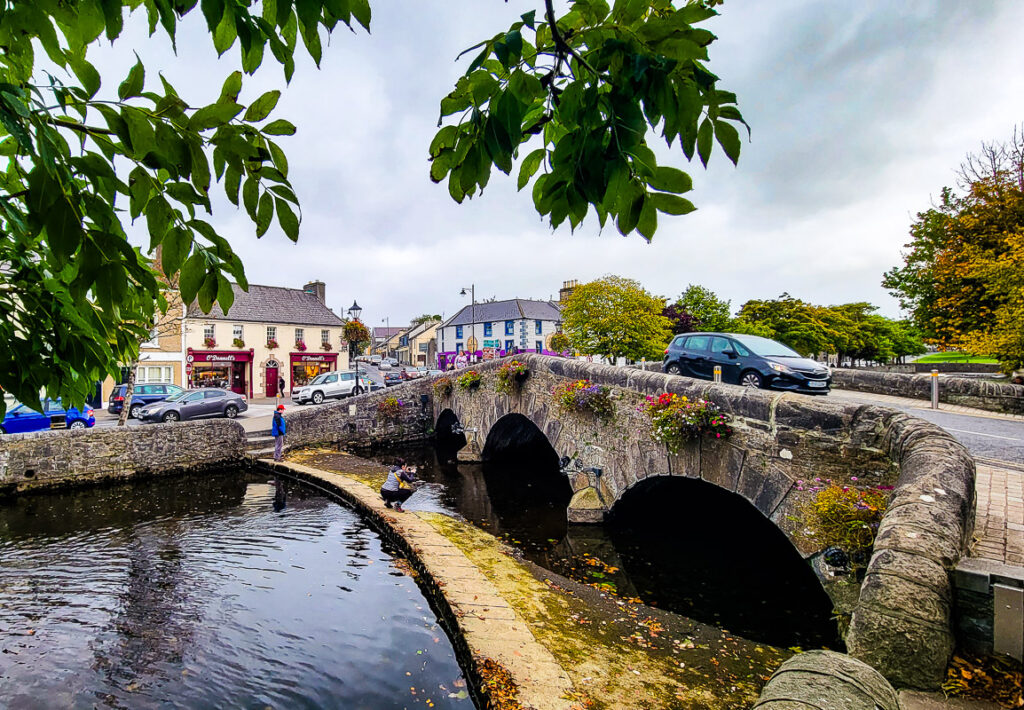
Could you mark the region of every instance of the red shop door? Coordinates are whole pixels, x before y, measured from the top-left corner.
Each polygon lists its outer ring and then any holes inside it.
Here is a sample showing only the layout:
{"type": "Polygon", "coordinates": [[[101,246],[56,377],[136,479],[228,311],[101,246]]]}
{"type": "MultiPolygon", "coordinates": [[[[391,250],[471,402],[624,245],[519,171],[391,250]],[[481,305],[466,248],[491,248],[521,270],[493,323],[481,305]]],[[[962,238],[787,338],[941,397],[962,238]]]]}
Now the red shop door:
{"type": "Polygon", "coordinates": [[[266,377],[265,381],[266,385],[266,396],[269,398],[273,398],[277,396],[278,392],[278,380],[279,378],[277,366],[266,366],[266,377]]]}

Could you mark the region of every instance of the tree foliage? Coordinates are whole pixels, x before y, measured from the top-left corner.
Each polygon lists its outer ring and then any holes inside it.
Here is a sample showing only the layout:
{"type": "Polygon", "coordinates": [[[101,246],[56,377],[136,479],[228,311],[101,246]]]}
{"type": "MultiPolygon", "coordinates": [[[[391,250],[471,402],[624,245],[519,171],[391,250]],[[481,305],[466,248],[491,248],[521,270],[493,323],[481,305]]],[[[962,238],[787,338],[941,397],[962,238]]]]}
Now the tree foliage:
{"type": "Polygon", "coordinates": [[[828,306],[820,306],[808,303],[784,293],[777,299],[749,301],[742,306],[734,325],[739,327],[738,332],[749,332],[783,342],[804,355],[836,353],[840,362],[861,360],[883,363],[926,351],[923,343],[911,324],[904,321],[896,321],[877,314],[877,307],[862,302],[828,306]]]}
{"type": "Polygon", "coordinates": [[[691,315],[695,322],[694,330],[700,330],[718,332],[728,330],[732,321],[730,301],[720,299],[714,292],[700,285],[690,284],[674,304],[691,315]]]}
{"type": "Polygon", "coordinates": [[[410,323],[411,327],[421,326],[425,323],[438,322],[442,320],[441,316],[438,314],[423,314],[412,319],[410,323]]]}
{"type": "Polygon", "coordinates": [[[669,321],[662,315],[664,300],[649,293],[636,281],[617,276],[607,276],[599,280],[577,286],[562,309],[563,329],[576,350],[609,358],[624,357],[634,360],[659,359],[670,335],[669,321]]]}
{"type": "Polygon", "coordinates": [[[1024,128],[1005,144],[984,144],[980,154],[968,157],[960,172],[963,195],[946,188],[938,205],[917,215],[903,258],[904,264],[886,273],[883,282],[897,296],[925,337],[942,348],[962,349],[974,354],[995,356],[1007,372],[1024,367],[1024,283],[1020,280],[1024,269],[1024,128]]]}
{"type": "Polygon", "coordinates": [[[449,194],[459,203],[486,187],[493,167],[508,175],[521,157],[517,183],[520,191],[532,182],[533,203],[554,229],[567,219],[575,229],[592,207],[602,227],[610,217],[624,236],[636,231],[649,241],[658,227],[658,213],[683,216],[696,208],[683,195],[692,189],[691,175],[671,165],[659,165],[648,141],[658,130],[669,147],[677,142],[687,161],[696,155],[706,167],[716,140],[733,164],[739,159],[741,140],[737,125],[747,126],[736,106],[736,95],[718,88],[718,79],[707,67],[708,47],[717,37],[698,25],[716,15],[717,0],[687,2],[678,8],[669,0],[573,0],[567,13],[556,19],[551,0],[546,0],[542,18],[533,10],[507,30],[465,51],[477,53],[453,91],[441,101],[441,124],[447,116],[453,121],[439,129],[430,147],[431,177],[437,183],[447,178],[449,194]]]}
{"type": "MultiPolygon", "coordinates": [[[[276,222],[289,239],[298,239],[301,216],[280,137],[295,134],[295,125],[272,115],[281,94],[277,89],[243,100],[243,79],[271,56],[290,81],[297,51],[305,51],[319,66],[326,36],[340,25],[370,29],[370,0],[9,0],[0,7],[0,153],[8,161],[0,176],[0,306],[8,316],[0,327],[0,387],[33,404],[41,389],[80,405],[99,379],[134,361],[160,303],[160,285],[148,257],[161,247],[160,268],[169,278],[178,275],[181,298],[207,312],[216,304],[229,313],[233,298],[232,283],[248,288],[241,262],[210,216],[214,182],[246,213],[260,237],[276,222]],[[89,60],[90,46],[119,38],[130,16],[144,17],[151,34],[175,40],[179,20],[199,7],[217,54],[237,50],[243,70],[226,76],[218,100],[201,106],[140,60],[119,77],[102,76],[89,60]],[[125,233],[126,221],[143,221],[150,240],[146,249],[132,248],[125,233]]],[[[567,218],[576,226],[592,204],[602,225],[610,215],[624,234],[638,231],[649,240],[657,227],[657,213],[685,214],[694,208],[682,195],[691,189],[691,177],[673,166],[658,166],[647,141],[648,129],[659,129],[669,146],[677,140],[688,160],[696,154],[705,165],[716,140],[734,163],[741,149],[735,96],[717,88],[717,78],[706,67],[712,34],[696,25],[714,15],[715,0],[688,3],[677,9],[666,0],[575,0],[557,21],[551,3],[545,2],[542,21],[531,11],[509,29],[478,45],[480,53],[441,104],[443,116],[460,116],[439,131],[429,149],[434,180],[449,178],[449,191],[458,202],[486,185],[492,164],[508,174],[525,143],[537,135],[540,146],[521,160],[520,188],[533,181],[536,208],[556,226],[567,218]]]]}

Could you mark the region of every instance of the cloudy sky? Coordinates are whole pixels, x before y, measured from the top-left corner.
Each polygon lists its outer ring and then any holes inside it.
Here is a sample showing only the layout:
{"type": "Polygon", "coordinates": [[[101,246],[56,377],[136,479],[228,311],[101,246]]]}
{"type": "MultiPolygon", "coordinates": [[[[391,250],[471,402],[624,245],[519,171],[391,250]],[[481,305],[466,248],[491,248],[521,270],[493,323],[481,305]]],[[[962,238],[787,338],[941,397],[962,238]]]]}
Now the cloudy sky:
{"type": "MultiPolygon", "coordinates": [[[[553,233],[536,215],[528,191],[516,193],[514,180],[495,172],[485,193],[460,206],[428,178],[427,147],[436,129],[438,104],[466,65],[453,60],[461,50],[504,29],[540,0],[375,0],[372,35],[336,30],[325,50],[320,71],[304,56],[274,115],[296,123],[299,134],[283,141],[303,210],[302,236],[294,245],[275,228],[258,241],[247,217],[221,198],[212,219],[243,256],[251,283],[299,287],[312,278],[327,282],[328,305],[339,311],[358,299],[368,325],[399,324],[425,311],[450,315],[469,302],[459,288],[475,283],[477,298],[554,297],[564,279],[587,281],[611,272],[640,280],[651,292],[674,298],[691,282],[707,286],[737,307],[749,298],[772,298],[784,292],[819,304],[871,300],[888,315],[898,315],[897,303],[880,286],[881,273],[896,264],[911,221],[954,176],[955,166],[983,140],[1004,139],[1024,117],[1024,2],[729,0],[706,26],[720,37],[711,47],[711,67],[722,79],[720,87],[735,92],[753,133],[736,168],[718,151],[707,170],[691,164],[698,211],[686,217],[662,218],[654,242],[621,237],[612,227],[601,232],[592,214],[573,234],[566,225],[553,233]]],[[[161,36],[149,41],[138,22],[112,47],[97,51],[95,62],[119,80],[139,53],[155,81],[158,67],[195,106],[215,99],[225,76],[236,67],[235,49],[218,61],[197,10],[182,28],[176,57],[161,36]]],[[[271,88],[284,88],[281,68],[269,61],[243,88],[242,103],[271,88]]],[[[686,170],[685,158],[677,148],[671,159],[686,170]]]]}

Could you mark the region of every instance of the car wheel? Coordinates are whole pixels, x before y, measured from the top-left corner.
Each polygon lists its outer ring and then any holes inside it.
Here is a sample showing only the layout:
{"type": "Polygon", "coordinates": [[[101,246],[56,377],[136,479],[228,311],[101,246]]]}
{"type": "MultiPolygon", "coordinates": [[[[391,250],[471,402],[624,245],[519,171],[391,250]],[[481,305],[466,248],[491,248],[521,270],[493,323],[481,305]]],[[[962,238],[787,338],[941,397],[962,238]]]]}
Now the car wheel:
{"type": "Polygon", "coordinates": [[[142,405],[133,405],[130,409],[129,414],[129,418],[138,419],[140,415],[142,409],[142,405]]]}
{"type": "Polygon", "coordinates": [[[668,374],[677,375],[681,375],[681,369],[679,363],[673,362],[666,366],[665,371],[668,374]]]}
{"type": "Polygon", "coordinates": [[[88,427],[85,422],[81,420],[75,420],[67,427],[70,429],[84,429],[88,427]]]}
{"type": "Polygon", "coordinates": [[[324,400],[324,396],[322,392],[315,392],[312,396],[312,402],[317,405],[322,404],[324,400]]]}
{"type": "Polygon", "coordinates": [[[225,413],[224,411],[225,416],[229,419],[235,419],[238,413],[238,409],[235,405],[230,405],[225,408],[225,413]]]}
{"type": "Polygon", "coordinates": [[[180,420],[180,414],[177,412],[172,410],[165,413],[162,417],[162,422],[175,422],[180,420]]]}
{"type": "Polygon", "coordinates": [[[360,386],[356,386],[353,390],[353,395],[361,395],[364,391],[360,386]]]}
{"type": "Polygon", "coordinates": [[[750,370],[743,373],[740,378],[740,385],[751,388],[761,388],[763,385],[763,381],[761,375],[755,371],[750,370]]]}

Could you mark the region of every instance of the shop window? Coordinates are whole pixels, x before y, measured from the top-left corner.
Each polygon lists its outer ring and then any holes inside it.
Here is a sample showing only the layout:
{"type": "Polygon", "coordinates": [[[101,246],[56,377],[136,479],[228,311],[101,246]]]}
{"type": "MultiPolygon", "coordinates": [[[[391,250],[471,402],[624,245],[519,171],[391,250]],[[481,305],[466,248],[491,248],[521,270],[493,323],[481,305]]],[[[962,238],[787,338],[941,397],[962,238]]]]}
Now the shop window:
{"type": "Polygon", "coordinates": [[[537,340],[539,341],[535,341],[535,348],[536,352],[541,353],[543,349],[543,345],[542,341],[537,340]]]}
{"type": "Polygon", "coordinates": [[[173,369],[169,366],[140,366],[137,371],[136,376],[136,381],[143,382],[172,383],[173,379],[173,369]]]}
{"type": "Polygon", "coordinates": [[[505,335],[508,336],[514,335],[515,320],[505,320],[505,335]]]}
{"type": "Polygon", "coordinates": [[[484,338],[492,337],[493,333],[493,325],[490,321],[483,324],[484,328],[484,338]]]}
{"type": "Polygon", "coordinates": [[[506,340],[505,343],[505,348],[506,352],[510,351],[513,349],[514,345],[514,341],[512,340],[506,340]]]}
{"type": "Polygon", "coordinates": [[[463,348],[463,343],[457,341],[456,346],[456,353],[458,353],[462,352],[463,348]]]}
{"type": "Polygon", "coordinates": [[[535,320],[535,335],[541,335],[543,330],[543,320],[535,320]]]}

